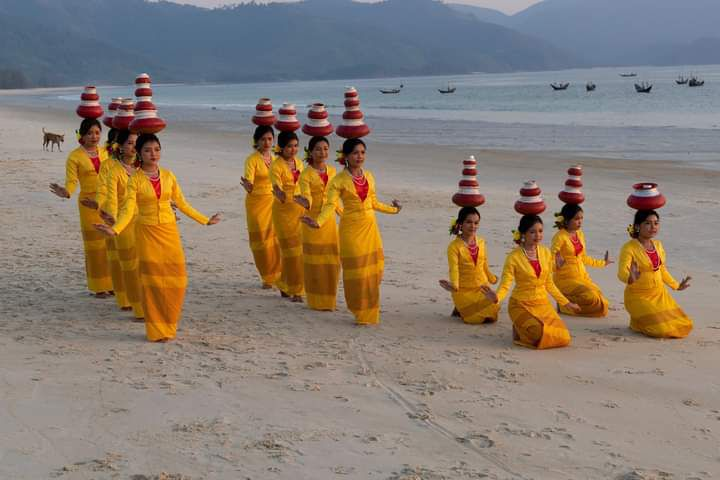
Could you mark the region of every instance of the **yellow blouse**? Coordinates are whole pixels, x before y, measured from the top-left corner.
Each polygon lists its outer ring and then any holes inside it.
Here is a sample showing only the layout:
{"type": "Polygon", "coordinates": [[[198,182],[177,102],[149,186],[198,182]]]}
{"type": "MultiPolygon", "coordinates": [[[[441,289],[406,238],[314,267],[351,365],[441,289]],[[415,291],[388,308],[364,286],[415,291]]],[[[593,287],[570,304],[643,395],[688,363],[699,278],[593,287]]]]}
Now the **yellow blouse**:
{"type": "Polygon", "coordinates": [[[209,219],[197,211],[186,201],[176,178],[172,172],[160,167],[160,174],[161,194],[158,200],[154,188],[144,172],[140,170],[130,177],[127,186],[127,193],[121,207],[120,212],[113,229],[116,233],[120,233],[132,220],[137,207],[139,213],[137,219],[138,224],[151,225],[157,225],[177,222],[171,206],[171,201],[175,203],[178,209],[186,215],[199,223],[207,225],[209,219]]]}
{"type": "Polygon", "coordinates": [[[565,305],[570,302],[559,290],[555,285],[552,278],[554,262],[554,257],[549,249],[542,245],[538,245],[537,251],[541,269],[540,277],[538,278],[523,249],[519,246],[507,255],[500,284],[496,293],[500,302],[507,296],[514,280],[515,286],[512,292],[511,297],[519,301],[529,301],[547,299],[548,292],[560,305],[565,305]]]}
{"type": "MultiPolygon", "coordinates": [[[[261,153],[257,151],[247,157],[245,164],[244,176],[249,182],[253,184],[253,190],[249,195],[272,195],[272,184],[270,178],[270,168],[266,165],[261,153]]],[[[271,166],[276,157],[272,157],[271,166]]]]}
{"type": "Polygon", "coordinates": [[[484,239],[476,237],[476,241],[478,248],[478,259],[477,264],[474,262],[467,246],[461,237],[457,237],[448,246],[447,251],[449,270],[449,281],[457,290],[472,290],[489,283],[494,284],[497,282],[497,278],[489,269],[487,260],[485,243],[484,239]]]}
{"type": "MultiPolygon", "coordinates": [[[[286,202],[292,202],[294,195],[300,194],[299,178],[297,183],[295,182],[292,171],[288,166],[286,161],[282,157],[278,156],[274,158],[271,164],[269,173],[271,184],[279,186],[286,193],[286,202]]],[[[302,162],[296,158],[294,160],[296,170],[302,172],[304,170],[304,166],[302,162]]]]}
{"type": "Polygon", "coordinates": [[[671,289],[675,290],[679,287],[679,283],[672,276],[667,269],[666,264],[666,254],[660,240],[652,240],[661,262],[660,268],[656,271],[653,270],[652,263],[643,246],[637,239],[632,239],[622,246],[618,262],[618,277],[620,281],[626,284],[628,283],[631,262],[634,260],[638,266],[640,273],[639,278],[632,284],[627,286],[627,291],[631,292],[636,291],[657,289],[664,284],[668,285],[671,289]]]}
{"type": "Polygon", "coordinates": [[[368,194],[363,202],[358,195],[352,177],[349,171],[346,169],[334,177],[328,184],[327,200],[321,211],[316,221],[321,226],[335,214],[335,210],[340,200],[344,208],[343,214],[343,218],[351,219],[355,216],[363,216],[374,215],[375,210],[379,211],[383,213],[396,214],[399,210],[395,207],[378,201],[376,196],[375,183],[374,177],[370,171],[364,171],[365,176],[369,185],[368,194]]]}
{"type": "MultiPolygon", "coordinates": [[[[99,171],[97,174],[90,158],[86,152],[81,146],[70,152],[66,162],[66,174],[65,187],[71,197],[77,187],[78,183],[80,184],[80,193],[84,194],[88,194],[97,192],[99,171]]],[[[101,163],[100,170],[108,159],[107,150],[101,147],[97,147],[98,155],[101,163]]]]}
{"type": "MultiPolygon", "coordinates": [[[[123,201],[127,193],[128,184],[131,177],[127,172],[123,165],[117,160],[111,160],[107,162],[109,166],[107,176],[107,180],[105,190],[105,203],[100,205],[100,208],[114,218],[117,218],[119,208],[123,201]]],[[[133,175],[138,172],[133,172],[133,175]]]]}
{"type": "MultiPolygon", "coordinates": [[[[326,172],[328,176],[328,184],[326,185],[315,168],[309,167],[304,170],[301,174],[298,182],[301,196],[307,200],[309,205],[309,216],[315,219],[319,216],[322,209],[326,201],[327,188],[336,175],[336,169],[330,165],[326,165],[326,172]]],[[[342,205],[337,205],[336,212],[338,215],[342,215],[343,211],[342,205]]]]}
{"type": "Polygon", "coordinates": [[[572,242],[570,233],[564,229],[560,229],[555,235],[552,242],[551,251],[554,255],[559,252],[565,261],[564,265],[556,270],[555,273],[558,278],[574,278],[578,276],[583,277],[587,275],[584,265],[596,268],[604,268],[606,265],[604,260],[594,258],[588,255],[584,234],[581,230],[577,230],[577,237],[583,247],[582,252],[578,255],[575,254],[575,248],[572,242]]]}

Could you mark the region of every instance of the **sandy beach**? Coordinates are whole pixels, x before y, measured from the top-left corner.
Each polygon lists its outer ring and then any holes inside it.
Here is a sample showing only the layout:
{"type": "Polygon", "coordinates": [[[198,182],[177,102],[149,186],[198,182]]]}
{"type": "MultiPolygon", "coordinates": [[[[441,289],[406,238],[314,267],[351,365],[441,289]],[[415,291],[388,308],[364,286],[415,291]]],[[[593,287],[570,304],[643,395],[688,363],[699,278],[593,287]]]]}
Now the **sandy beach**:
{"type": "Polygon", "coordinates": [[[380,145],[370,136],[367,166],[376,176],[381,200],[399,199],[405,205],[399,216],[378,215],[386,254],[380,327],[356,328],[340,294],[338,312],[320,313],[280,298],[279,292],[261,290],[248,244],[240,176],[249,148],[248,136],[172,125],[163,134],[163,166],[174,171],[190,203],[205,214],[223,212],[223,223],[208,229],[183,216],[180,224],[190,281],[177,341],[165,344],[146,343],[144,328],[109,300],[94,299],[86,289],[76,200],[64,201],[49,193],[47,184],[63,180],[66,154],[76,146],[74,133],[78,120],[73,113],[0,107],[1,228],[0,233],[0,479],[335,479],[428,480],[451,479],[711,479],[720,476],[720,319],[717,314],[720,279],[718,173],[680,163],[567,157],[559,154],[477,150],[421,145],[380,145]],[[562,206],[557,198],[567,167],[579,161],[584,165],[585,225],[589,253],[600,258],[607,249],[616,260],[634,212],[624,202],[636,180],[657,181],[668,200],[659,237],[667,250],[669,269],[676,278],[692,274],[693,287],[673,295],[696,323],[692,334],[684,340],[658,341],[631,332],[615,267],[589,271],[611,302],[608,319],[563,317],[573,336],[572,346],[559,350],[533,351],[514,346],[505,304],[497,324],[472,326],[450,317],[453,301],[436,283],[447,276],[448,225],[457,211],[449,200],[457,188],[461,161],[470,153],[477,157],[481,190],[486,196],[479,233],[485,238],[492,270],[499,275],[519,216],[511,209],[523,180],[536,178],[546,197],[546,246],[552,235],[552,213],[562,206]],[[42,128],[66,134],[63,153],[42,151],[42,128]]]}

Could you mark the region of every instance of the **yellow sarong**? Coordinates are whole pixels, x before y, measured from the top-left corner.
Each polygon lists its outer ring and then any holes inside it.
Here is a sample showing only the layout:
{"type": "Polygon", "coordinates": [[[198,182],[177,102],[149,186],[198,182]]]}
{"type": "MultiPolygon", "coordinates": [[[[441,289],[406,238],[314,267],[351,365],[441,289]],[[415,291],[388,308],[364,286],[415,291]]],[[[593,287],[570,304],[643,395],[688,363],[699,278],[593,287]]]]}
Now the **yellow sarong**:
{"type": "Polygon", "coordinates": [[[321,226],[335,217],[338,204],[341,200],[344,208],[339,227],[340,257],[343,273],[343,280],[346,303],[356,318],[357,324],[365,325],[378,324],[380,320],[380,285],[382,280],[384,267],[384,256],[383,247],[375,216],[375,211],[394,214],[398,212],[398,208],[379,202],[376,197],[375,182],[373,175],[368,171],[364,172],[369,190],[365,200],[361,200],[356,191],[351,174],[345,169],[329,182],[327,200],[316,222],[321,226]]]}
{"type": "Polygon", "coordinates": [[[264,284],[275,285],[280,279],[282,265],[279,245],[273,228],[272,215],[273,196],[268,167],[266,166],[262,156],[258,151],[248,157],[245,164],[244,177],[253,184],[253,191],[247,194],[245,203],[247,224],[250,247],[252,251],[256,267],[264,284]]]}
{"type": "MultiPolygon", "coordinates": [[[[319,229],[312,228],[306,225],[302,224],[303,259],[305,286],[308,308],[325,311],[335,310],[340,273],[340,265],[338,231],[337,223],[333,219],[324,223],[319,229]]],[[[301,195],[308,201],[310,208],[307,214],[313,219],[317,219],[326,201],[327,188],[317,171],[311,167],[307,167],[302,173],[299,180],[301,195]]],[[[328,185],[337,173],[334,167],[327,165],[328,185]]],[[[342,207],[338,205],[336,213],[342,215],[342,207]]]]}
{"type": "MultiPolygon", "coordinates": [[[[84,247],[86,273],[88,288],[94,293],[112,291],[113,287],[107,255],[105,237],[92,226],[97,223],[102,223],[97,210],[85,207],[80,204],[80,200],[85,198],[95,200],[98,184],[98,175],[89,157],[83,148],[79,147],[72,151],[68,156],[66,163],[66,174],[65,187],[71,196],[79,184],[78,206],[80,219],[80,224],[84,247]]],[[[98,155],[102,166],[107,160],[107,150],[98,147],[98,155]]]]}
{"type": "Polygon", "coordinates": [[[626,286],[624,296],[625,307],[630,315],[630,328],[635,331],[651,337],[662,338],[684,338],[690,333],[693,327],[693,322],[679,306],[668,292],[665,285],[674,290],[678,288],[679,284],[668,271],[666,265],[666,255],[661,242],[657,240],[652,240],[661,262],[658,270],[654,270],[651,261],[642,244],[637,239],[632,239],[623,246],[620,253],[618,264],[618,277],[626,286]],[[631,285],[627,284],[630,270],[630,266],[633,259],[640,269],[640,277],[631,285]]]}
{"type": "Polygon", "coordinates": [[[536,248],[541,270],[539,278],[523,250],[519,247],[510,252],[506,259],[501,280],[497,292],[499,302],[506,297],[514,280],[515,286],[512,292],[507,311],[513,323],[513,337],[516,344],[530,348],[544,349],[568,346],[571,341],[570,333],[548,299],[548,293],[561,305],[569,303],[568,299],[559,291],[552,280],[554,257],[548,248],[540,245],[536,248]]]}
{"type": "Polygon", "coordinates": [[[497,283],[497,277],[490,271],[488,266],[484,239],[475,237],[478,248],[477,264],[473,259],[467,246],[461,237],[457,237],[449,245],[447,251],[449,271],[449,281],[458,290],[452,293],[452,298],[455,306],[464,322],[470,324],[492,323],[497,321],[499,306],[485,297],[479,287],[497,283]]]}
{"type": "MultiPolygon", "coordinates": [[[[106,244],[107,259],[110,270],[115,298],[117,305],[121,308],[125,308],[130,306],[126,294],[121,266],[117,251],[115,238],[108,238],[105,240],[106,244]]],[[[117,161],[109,157],[106,161],[102,162],[97,181],[98,186],[95,199],[100,211],[106,203],[107,199],[107,186],[112,168],[117,161]]]]}
{"type": "Polygon", "coordinates": [[[577,230],[577,237],[583,248],[577,256],[570,235],[566,229],[561,229],[553,236],[551,251],[554,255],[559,252],[565,261],[563,266],[555,270],[554,282],[560,291],[572,302],[578,304],[581,308],[580,314],[569,311],[562,306],[558,307],[563,314],[593,317],[605,317],[608,313],[609,302],[600,289],[592,280],[586,270],[585,265],[597,268],[602,268],[606,266],[604,260],[592,258],[586,252],[586,244],[584,234],[581,230],[577,230]]]}
{"type": "MultiPolygon", "coordinates": [[[[286,195],[285,203],[274,197],[272,207],[272,215],[273,227],[276,233],[281,253],[281,276],[277,284],[278,288],[288,296],[300,296],[304,294],[304,272],[303,268],[301,226],[300,218],[303,214],[304,209],[294,201],[294,196],[300,193],[299,184],[295,180],[292,172],[283,158],[278,156],[273,160],[270,170],[270,176],[272,184],[279,187],[286,195]]],[[[296,170],[303,172],[303,163],[297,159],[294,160],[296,170]]]]}

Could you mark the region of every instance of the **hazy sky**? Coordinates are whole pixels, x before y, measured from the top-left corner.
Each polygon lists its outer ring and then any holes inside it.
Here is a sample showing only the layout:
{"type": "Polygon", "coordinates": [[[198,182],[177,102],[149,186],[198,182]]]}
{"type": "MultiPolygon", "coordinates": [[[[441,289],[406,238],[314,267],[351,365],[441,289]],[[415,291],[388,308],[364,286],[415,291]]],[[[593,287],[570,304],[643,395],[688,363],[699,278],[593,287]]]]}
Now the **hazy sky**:
{"type": "MultiPolygon", "coordinates": [[[[460,3],[492,8],[508,13],[514,13],[542,0],[448,0],[452,3],[460,3]]],[[[170,0],[179,3],[184,3],[207,7],[214,7],[234,3],[247,3],[239,0],[170,0]]],[[[363,1],[374,1],[372,0],[360,0],[363,1]]]]}

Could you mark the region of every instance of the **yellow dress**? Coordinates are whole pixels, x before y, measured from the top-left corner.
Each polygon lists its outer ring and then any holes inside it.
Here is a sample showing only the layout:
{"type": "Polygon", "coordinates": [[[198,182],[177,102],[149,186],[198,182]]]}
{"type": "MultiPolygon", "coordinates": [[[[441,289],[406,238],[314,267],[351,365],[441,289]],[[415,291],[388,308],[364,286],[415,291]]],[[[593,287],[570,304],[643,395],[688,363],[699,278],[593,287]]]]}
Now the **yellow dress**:
{"type": "Polygon", "coordinates": [[[497,283],[497,277],[489,270],[484,239],[476,237],[478,252],[477,262],[474,261],[467,246],[462,238],[458,236],[449,244],[447,251],[449,270],[449,281],[458,290],[452,293],[453,302],[465,323],[472,324],[478,324],[497,321],[499,305],[487,299],[481,291],[479,287],[497,283]]]}
{"type": "MultiPolygon", "coordinates": [[[[121,270],[128,303],[132,307],[135,318],[140,319],[144,318],[141,293],[142,289],[140,280],[139,267],[135,239],[137,208],[135,214],[126,228],[114,238],[121,270]]],[[[127,192],[127,187],[130,177],[121,163],[116,160],[107,162],[111,167],[108,172],[104,205],[100,208],[117,220],[119,207],[123,202],[127,192]]]]}
{"type": "Polygon", "coordinates": [[[177,180],[171,171],[160,168],[161,193],[159,200],[150,181],[144,172],[139,171],[131,177],[127,185],[127,192],[113,230],[120,234],[136,217],[136,248],[139,261],[139,269],[142,288],[142,304],[145,316],[146,333],[148,340],[153,341],[175,338],[177,326],[180,319],[187,283],[184,254],[171,201],[186,215],[201,224],[206,225],[209,219],[197,211],[186,201],[177,180]]]}
{"type": "Polygon", "coordinates": [[[398,213],[398,208],[379,202],[376,197],[375,182],[372,173],[366,170],[364,174],[368,183],[368,193],[365,200],[361,200],[357,192],[351,175],[347,169],[335,176],[328,186],[327,202],[323,207],[317,221],[321,227],[327,222],[335,218],[336,208],[341,200],[344,208],[339,227],[340,258],[343,271],[343,280],[346,303],[356,318],[357,325],[379,324],[380,318],[380,288],[384,267],[384,258],[382,242],[375,216],[375,211],[392,214],[398,213]]]}
{"type": "MultiPolygon", "coordinates": [[[[273,161],[270,168],[270,177],[272,185],[276,185],[285,193],[286,199],[284,203],[274,197],[272,207],[272,215],[273,227],[276,233],[281,253],[281,275],[277,285],[280,290],[290,296],[300,296],[304,294],[304,278],[302,250],[301,223],[299,219],[303,215],[304,209],[294,201],[294,196],[300,193],[299,183],[295,179],[292,172],[283,158],[278,156],[273,161]]],[[[303,164],[298,159],[294,159],[295,167],[299,172],[303,172],[303,164]]]]}
{"type": "MultiPolygon", "coordinates": [[[[118,255],[116,238],[105,238],[108,262],[110,269],[115,299],[120,308],[130,307],[130,303],[127,296],[120,260],[118,255]]],[[[118,161],[110,157],[104,162],[102,162],[98,177],[98,186],[95,199],[99,209],[102,210],[107,200],[107,184],[109,180],[109,173],[112,167],[118,161]]]]}
{"type": "Polygon", "coordinates": [[[547,247],[538,244],[537,251],[542,274],[538,277],[523,249],[519,246],[507,255],[501,280],[497,292],[499,303],[507,296],[514,280],[515,286],[509,299],[508,312],[513,323],[513,331],[515,343],[530,348],[543,349],[568,346],[571,341],[570,333],[548,299],[548,293],[561,305],[568,304],[568,300],[556,287],[552,279],[554,257],[547,247]]]}
{"type": "MultiPolygon", "coordinates": [[[[340,271],[340,262],[337,223],[333,219],[325,222],[318,230],[303,224],[302,229],[303,256],[305,287],[308,307],[315,310],[335,310],[340,271]]],[[[327,200],[327,187],[316,169],[309,166],[301,173],[299,181],[301,196],[307,200],[310,208],[307,215],[316,220],[327,200]]],[[[336,174],[334,167],[327,164],[328,186],[336,174]]],[[[342,207],[338,205],[336,211],[337,215],[342,215],[342,207]]]]}
{"type": "Polygon", "coordinates": [[[609,303],[599,288],[592,280],[586,270],[585,265],[596,268],[604,268],[606,265],[604,260],[592,258],[586,252],[586,244],[584,234],[581,229],[577,231],[577,237],[582,247],[582,251],[576,255],[574,246],[572,242],[570,233],[566,229],[561,229],[553,236],[551,251],[555,256],[559,251],[565,261],[563,266],[555,269],[554,282],[560,291],[572,302],[578,304],[581,308],[580,313],[575,313],[560,306],[560,311],[565,314],[592,317],[607,317],[609,303]]]}
{"type": "Polygon", "coordinates": [[[665,285],[676,291],[679,284],[668,271],[666,265],[666,255],[661,242],[657,240],[652,240],[661,262],[659,269],[654,271],[651,261],[642,244],[637,239],[632,239],[623,246],[620,253],[618,264],[618,278],[627,285],[625,289],[624,298],[625,307],[630,315],[630,328],[651,337],[664,338],[685,338],[693,328],[693,322],[678,305],[665,287],[665,285]],[[627,284],[630,270],[630,266],[633,259],[640,269],[640,277],[631,285],[627,284]]]}
{"type": "MultiPolygon", "coordinates": [[[[81,146],[69,153],[66,163],[66,174],[65,187],[71,197],[79,184],[78,206],[80,217],[80,224],[84,247],[86,274],[89,290],[96,293],[114,290],[107,257],[105,236],[93,227],[94,224],[102,223],[97,210],[86,207],[80,204],[80,200],[85,198],[95,200],[98,184],[98,175],[88,155],[81,146]]],[[[98,147],[98,155],[101,163],[100,168],[108,160],[107,151],[103,148],[98,147]]]]}
{"type": "Polygon", "coordinates": [[[245,203],[246,209],[246,217],[250,247],[252,251],[256,266],[264,284],[273,285],[277,283],[281,274],[281,257],[279,245],[273,228],[272,215],[273,196],[269,170],[264,161],[262,154],[256,151],[247,158],[245,164],[244,177],[253,184],[253,191],[247,194],[245,203]]]}

